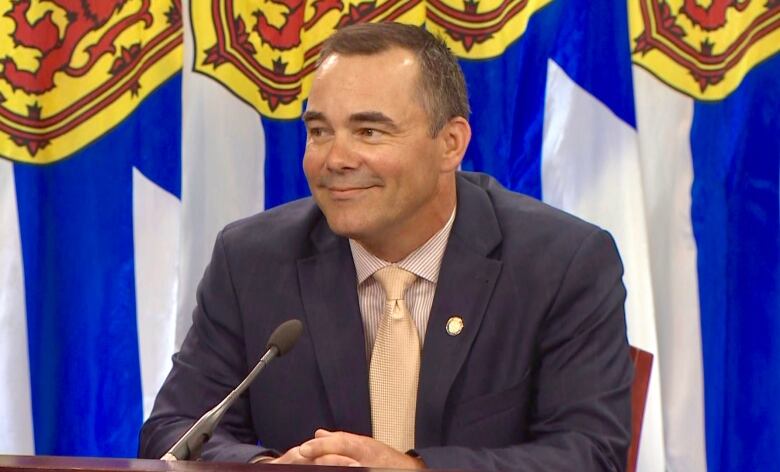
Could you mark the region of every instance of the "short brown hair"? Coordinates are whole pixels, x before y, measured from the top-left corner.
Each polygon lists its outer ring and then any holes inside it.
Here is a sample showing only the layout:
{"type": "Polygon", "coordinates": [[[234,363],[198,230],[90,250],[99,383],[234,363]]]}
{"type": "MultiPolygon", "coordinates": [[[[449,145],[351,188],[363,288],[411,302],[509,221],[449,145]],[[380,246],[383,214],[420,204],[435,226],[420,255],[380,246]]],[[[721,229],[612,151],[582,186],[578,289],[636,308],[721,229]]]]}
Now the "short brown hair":
{"type": "Polygon", "coordinates": [[[319,61],[323,61],[332,54],[353,55],[372,55],[381,53],[395,47],[409,51],[415,54],[418,60],[420,77],[418,87],[422,105],[428,115],[430,135],[435,136],[450,119],[459,116],[468,119],[470,111],[464,76],[455,57],[443,41],[422,28],[405,24],[385,22],[387,23],[365,23],[348,26],[338,30],[324,42],[319,61]]]}

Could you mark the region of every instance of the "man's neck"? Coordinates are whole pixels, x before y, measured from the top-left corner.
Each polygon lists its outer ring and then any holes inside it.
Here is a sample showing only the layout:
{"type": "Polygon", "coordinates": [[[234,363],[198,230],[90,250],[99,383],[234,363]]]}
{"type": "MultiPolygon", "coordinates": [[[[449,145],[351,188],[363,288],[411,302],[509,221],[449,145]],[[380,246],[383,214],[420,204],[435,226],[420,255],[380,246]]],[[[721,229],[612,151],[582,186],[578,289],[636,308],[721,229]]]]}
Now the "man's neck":
{"type": "Polygon", "coordinates": [[[428,232],[413,234],[413,232],[407,232],[392,236],[382,241],[377,242],[354,240],[371,254],[385,261],[393,263],[399,262],[421,247],[445,227],[454,216],[455,206],[454,201],[448,211],[439,213],[435,220],[437,224],[431,224],[428,232]]]}

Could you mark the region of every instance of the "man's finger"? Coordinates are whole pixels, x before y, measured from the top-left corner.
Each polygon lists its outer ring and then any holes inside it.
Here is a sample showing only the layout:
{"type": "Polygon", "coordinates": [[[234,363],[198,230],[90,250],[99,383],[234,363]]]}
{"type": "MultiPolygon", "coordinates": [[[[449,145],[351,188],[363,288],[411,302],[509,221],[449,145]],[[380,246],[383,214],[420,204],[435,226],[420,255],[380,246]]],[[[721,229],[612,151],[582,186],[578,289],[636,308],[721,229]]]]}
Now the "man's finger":
{"type": "Polygon", "coordinates": [[[300,446],[292,448],[286,452],[281,456],[268,462],[274,464],[313,464],[313,461],[308,458],[301,455],[300,452],[300,446]]]}
{"type": "Polygon", "coordinates": [[[298,453],[304,458],[315,464],[324,465],[338,465],[403,469],[425,469],[425,464],[421,461],[396,450],[381,442],[369,437],[340,431],[332,432],[325,430],[317,430],[314,438],[304,443],[299,448],[298,453]]]}
{"type": "Polygon", "coordinates": [[[360,436],[353,435],[348,433],[340,432],[332,433],[326,432],[321,434],[318,438],[315,432],[315,438],[303,443],[300,447],[299,451],[302,456],[311,459],[330,454],[334,454],[351,457],[356,457],[354,449],[358,444],[360,436]]]}
{"type": "Polygon", "coordinates": [[[336,454],[327,454],[316,458],[312,463],[316,465],[335,466],[360,467],[360,463],[352,458],[336,454]]]}

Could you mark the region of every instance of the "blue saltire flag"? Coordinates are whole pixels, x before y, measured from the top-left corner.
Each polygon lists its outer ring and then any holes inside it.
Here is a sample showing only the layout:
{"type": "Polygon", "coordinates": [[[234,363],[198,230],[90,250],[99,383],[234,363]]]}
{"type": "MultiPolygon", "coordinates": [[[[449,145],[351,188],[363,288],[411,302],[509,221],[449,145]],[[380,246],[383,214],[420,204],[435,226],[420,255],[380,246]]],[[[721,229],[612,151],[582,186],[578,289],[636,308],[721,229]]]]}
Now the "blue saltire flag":
{"type": "MultiPolygon", "coordinates": [[[[150,267],[151,253],[175,236],[164,231],[174,213],[162,214],[181,194],[181,114],[182,8],[179,0],[128,3],[123,1],[43,2],[0,1],[0,49],[3,57],[0,78],[0,237],[0,379],[3,385],[0,402],[0,453],[103,456],[134,456],[144,411],[144,398],[155,394],[149,380],[162,374],[149,371],[166,367],[170,353],[154,358],[155,339],[143,346],[139,341],[142,330],[157,329],[162,340],[167,330],[163,324],[155,328],[150,316],[159,316],[166,306],[144,275],[163,268],[150,267]]],[[[170,319],[175,306],[172,302],[165,315],[170,319]]],[[[175,270],[170,270],[170,285],[174,284],[175,270]]]]}

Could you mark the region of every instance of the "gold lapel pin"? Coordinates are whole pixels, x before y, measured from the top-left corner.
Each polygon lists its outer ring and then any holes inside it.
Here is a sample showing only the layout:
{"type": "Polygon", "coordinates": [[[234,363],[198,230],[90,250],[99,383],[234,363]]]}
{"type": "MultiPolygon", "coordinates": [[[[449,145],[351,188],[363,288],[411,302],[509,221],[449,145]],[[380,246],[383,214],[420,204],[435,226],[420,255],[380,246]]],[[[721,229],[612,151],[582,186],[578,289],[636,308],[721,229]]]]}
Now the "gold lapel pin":
{"type": "Polygon", "coordinates": [[[464,325],[463,319],[459,316],[453,316],[448,319],[446,326],[447,333],[451,336],[457,336],[462,332],[464,325]]]}

